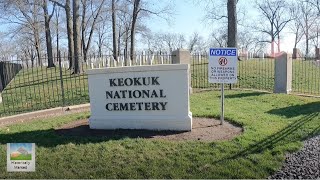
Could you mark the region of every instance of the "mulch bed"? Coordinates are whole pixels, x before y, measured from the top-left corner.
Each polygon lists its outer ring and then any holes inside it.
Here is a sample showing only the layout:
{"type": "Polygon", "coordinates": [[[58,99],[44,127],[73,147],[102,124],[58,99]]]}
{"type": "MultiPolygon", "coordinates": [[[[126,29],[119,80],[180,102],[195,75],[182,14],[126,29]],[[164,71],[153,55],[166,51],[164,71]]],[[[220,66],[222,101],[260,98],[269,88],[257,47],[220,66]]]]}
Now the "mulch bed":
{"type": "Polygon", "coordinates": [[[116,130],[98,130],[90,129],[89,126],[88,119],[81,120],[66,124],[61,127],[55,129],[56,133],[62,136],[78,136],[83,137],[90,136],[99,137],[114,138],[116,139],[128,137],[129,138],[138,138],[157,139],[161,139],[173,141],[183,141],[187,140],[196,141],[206,141],[227,140],[231,139],[238,135],[242,134],[243,130],[242,128],[231,124],[231,123],[226,122],[222,125],[220,125],[220,121],[218,120],[207,118],[201,118],[193,117],[193,126],[192,131],[188,132],[174,131],[163,131],[141,130],[118,129],[116,130]]]}

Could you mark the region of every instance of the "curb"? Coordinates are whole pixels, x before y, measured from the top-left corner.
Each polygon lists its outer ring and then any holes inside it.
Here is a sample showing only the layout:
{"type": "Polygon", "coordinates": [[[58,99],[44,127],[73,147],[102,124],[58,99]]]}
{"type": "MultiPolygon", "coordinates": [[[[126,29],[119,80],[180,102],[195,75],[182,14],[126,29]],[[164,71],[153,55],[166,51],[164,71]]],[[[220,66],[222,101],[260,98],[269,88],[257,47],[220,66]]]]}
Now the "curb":
{"type": "Polygon", "coordinates": [[[65,114],[70,114],[79,112],[90,111],[90,103],[85,104],[77,105],[65,107],[57,107],[55,108],[42,110],[26,113],[10,116],[0,118],[0,126],[2,126],[12,124],[19,122],[23,122],[29,120],[41,118],[45,118],[49,117],[67,115],[65,114]]]}

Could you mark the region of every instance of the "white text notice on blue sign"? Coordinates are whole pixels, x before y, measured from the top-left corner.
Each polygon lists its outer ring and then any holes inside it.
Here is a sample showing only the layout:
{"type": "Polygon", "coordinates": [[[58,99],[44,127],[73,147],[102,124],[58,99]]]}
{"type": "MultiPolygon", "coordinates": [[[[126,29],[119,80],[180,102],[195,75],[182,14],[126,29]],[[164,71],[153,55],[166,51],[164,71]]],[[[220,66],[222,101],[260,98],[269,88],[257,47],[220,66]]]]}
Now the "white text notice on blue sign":
{"type": "Polygon", "coordinates": [[[210,56],[237,56],[237,52],[236,48],[226,48],[222,49],[216,48],[210,48],[210,56]]]}

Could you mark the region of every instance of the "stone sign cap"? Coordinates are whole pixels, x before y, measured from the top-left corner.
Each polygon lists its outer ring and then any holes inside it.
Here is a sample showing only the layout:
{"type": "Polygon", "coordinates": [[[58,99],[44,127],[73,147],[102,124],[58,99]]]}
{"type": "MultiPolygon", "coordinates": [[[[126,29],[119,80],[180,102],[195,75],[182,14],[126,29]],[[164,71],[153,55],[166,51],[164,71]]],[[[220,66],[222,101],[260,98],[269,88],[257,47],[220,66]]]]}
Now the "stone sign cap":
{"type": "Polygon", "coordinates": [[[122,72],[137,72],[156,71],[161,71],[180,70],[186,70],[190,67],[189,66],[188,64],[172,64],[170,65],[154,65],[136,66],[116,67],[93,69],[87,70],[87,74],[89,75],[96,74],[115,73],[122,72]]]}

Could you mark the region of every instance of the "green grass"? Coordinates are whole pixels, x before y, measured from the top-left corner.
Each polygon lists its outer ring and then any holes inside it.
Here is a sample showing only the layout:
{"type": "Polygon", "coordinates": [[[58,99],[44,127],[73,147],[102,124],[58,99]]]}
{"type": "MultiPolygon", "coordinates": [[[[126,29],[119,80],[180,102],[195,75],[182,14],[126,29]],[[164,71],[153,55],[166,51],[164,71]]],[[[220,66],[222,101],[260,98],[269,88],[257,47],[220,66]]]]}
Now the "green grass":
{"type": "Polygon", "coordinates": [[[32,159],[32,155],[30,154],[26,155],[20,154],[19,156],[15,157],[10,157],[10,160],[31,160],[32,159]]]}
{"type": "MultiPolygon", "coordinates": [[[[285,153],[294,152],[301,148],[303,140],[320,134],[320,120],[319,109],[320,103],[319,99],[279,94],[273,94],[245,91],[226,91],[225,108],[225,116],[229,121],[243,126],[244,130],[243,134],[229,141],[203,142],[192,141],[180,142],[139,138],[131,138],[124,136],[119,136],[107,138],[87,137],[68,137],[55,134],[54,128],[75,120],[89,117],[89,113],[76,114],[16,125],[0,129],[0,159],[6,159],[6,143],[13,142],[25,142],[36,143],[36,172],[26,173],[7,173],[6,168],[6,161],[0,161],[0,178],[117,178],[225,178],[266,178],[281,166],[285,158],[285,153]]],[[[196,93],[191,96],[191,109],[193,116],[210,117],[219,117],[220,111],[220,91],[210,91],[201,93],[196,93]]]]}

